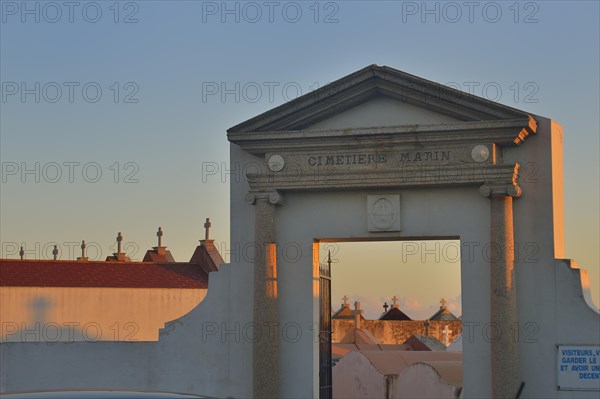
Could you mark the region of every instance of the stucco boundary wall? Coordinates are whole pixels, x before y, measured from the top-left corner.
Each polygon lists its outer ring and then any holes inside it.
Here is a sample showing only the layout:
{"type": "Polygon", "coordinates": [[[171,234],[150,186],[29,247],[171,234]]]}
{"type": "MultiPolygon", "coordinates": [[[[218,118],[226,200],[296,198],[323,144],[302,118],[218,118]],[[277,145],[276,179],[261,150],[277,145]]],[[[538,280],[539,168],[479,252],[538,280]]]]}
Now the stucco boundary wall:
{"type": "MultiPolygon", "coordinates": [[[[104,342],[0,343],[0,392],[27,390],[74,389],[88,389],[93,388],[139,390],[162,390],[201,394],[221,397],[225,396],[244,397],[245,389],[250,389],[247,380],[232,379],[227,358],[229,351],[235,348],[235,334],[230,341],[207,330],[206,325],[213,326],[215,319],[209,321],[204,313],[211,313],[228,306],[227,298],[220,298],[227,290],[211,289],[229,284],[230,265],[223,265],[218,273],[210,273],[209,278],[209,295],[189,314],[168,324],[161,332],[159,342],[104,342]]],[[[532,336],[530,342],[522,343],[522,353],[554,352],[557,343],[577,343],[596,342],[600,333],[600,315],[589,302],[589,282],[586,271],[578,268],[572,261],[556,260],[554,265],[556,290],[556,317],[563,320],[553,332],[556,338],[554,342],[532,336]]],[[[555,397],[568,398],[597,398],[597,392],[555,391],[555,397]]],[[[249,370],[252,366],[248,363],[240,367],[249,370]]],[[[529,384],[534,375],[524,376],[529,384]]],[[[549,338],[547,333],[540,336],[549,338]]]]}
{"type": "Polygon", "coordinates": [[[0,342],[119,341],[158,341],[160,329],[164,327],[164,322],[181,317],[188,313],[200,303],[206,294],[207,289],[171,288],[42,287],[13,287],[1,286],[0,291],[0,342]],[[42,312],[37,309],[45,307],[42,312]]]}
{"type": "Polygon", "coordinates": [[[230,265],[224,264],[217,273],[209,273],[209,293],[201,303],[189,313],[181,318],[166,324],[165,328],[160,331],[159,342],[66,342],[0,343],[0,392],[75,389],[153,390],[197,394],[218,397],[242,397],[250,388],[248,379],[231,378],[229,354],[233,352],[239,355],[246,354],[246,360],[239,363],[242,368],[251,369],[251,352],[242,348],[251,348],[244,340],[238,323],[229,323],[229,307],[230,265]]]}

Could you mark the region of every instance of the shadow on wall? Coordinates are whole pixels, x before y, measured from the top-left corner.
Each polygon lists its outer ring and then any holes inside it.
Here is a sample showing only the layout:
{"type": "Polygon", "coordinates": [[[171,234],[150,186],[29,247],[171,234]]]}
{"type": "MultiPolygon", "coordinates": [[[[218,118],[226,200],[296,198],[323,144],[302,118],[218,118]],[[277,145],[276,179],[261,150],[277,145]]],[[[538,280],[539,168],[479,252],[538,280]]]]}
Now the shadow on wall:
{"type": "Polygon", "coordinates": [[[70,341],[96,341],[100,339],[102,330],[98,323],[87,323],[83,326],[77,322],[65,322],[61,323],[51,322],[46,322],[49,311],[53,306],[52,302],[47,298],[43,296],[37,296],[28,305],[31,317],[29,322],[25,323],[19,323],[8,321],[2,321],[2,339],[0,342],[47,342],[70,341]]]}

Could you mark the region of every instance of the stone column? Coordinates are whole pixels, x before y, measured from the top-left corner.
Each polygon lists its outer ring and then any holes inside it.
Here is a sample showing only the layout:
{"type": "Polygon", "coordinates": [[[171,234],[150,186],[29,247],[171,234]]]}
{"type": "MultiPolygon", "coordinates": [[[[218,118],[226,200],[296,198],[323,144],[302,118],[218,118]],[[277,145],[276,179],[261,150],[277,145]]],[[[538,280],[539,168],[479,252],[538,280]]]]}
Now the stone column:
{"type": "Polygon", "coordinates": [[[492,252],[490,257],[491,269],[491,306],[490,310],[491,320],[489,331],[491,347],[492,397],[500,399],[509,398],[514,398],[517,393],[520,384],[519,361],[519,347],[515,330],[518,320],[514,263],[513,204],[513,197],[519,197],[522,190],[514,183],[511,184],[485,184],[479,189],[482,195],[491,199],[491,239],[490,248],[492,252]]]}
{"type": "Polygon", "coordinates": [[[275,206],[281,203],[282,197],[275,191],[269,192],[250,192],[246,198],[247,203],[255,205],[255,224],[254,245],[255,249],[254,270],[253,315],[254,329],[255,334],[253,344],[253,398],[277,398],[279,394],[279,321],[277,289],[276,242],[275,217],[275,206]]]}

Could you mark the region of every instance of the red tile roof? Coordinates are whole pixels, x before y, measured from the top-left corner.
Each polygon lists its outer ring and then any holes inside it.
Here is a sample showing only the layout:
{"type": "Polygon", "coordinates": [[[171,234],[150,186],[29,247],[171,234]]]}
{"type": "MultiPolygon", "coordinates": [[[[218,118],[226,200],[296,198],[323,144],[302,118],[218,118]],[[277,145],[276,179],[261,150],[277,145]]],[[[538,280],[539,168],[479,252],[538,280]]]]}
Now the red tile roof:
{"type": "Polygon", "coordinates": [[[208,285],[208,275],[198,263],[166,263],[144,262],[78,261],[29,260],[0,259],[0,286],[15,287],[88,287],[123,288],[187,288],[206,289],[208,285]]]}

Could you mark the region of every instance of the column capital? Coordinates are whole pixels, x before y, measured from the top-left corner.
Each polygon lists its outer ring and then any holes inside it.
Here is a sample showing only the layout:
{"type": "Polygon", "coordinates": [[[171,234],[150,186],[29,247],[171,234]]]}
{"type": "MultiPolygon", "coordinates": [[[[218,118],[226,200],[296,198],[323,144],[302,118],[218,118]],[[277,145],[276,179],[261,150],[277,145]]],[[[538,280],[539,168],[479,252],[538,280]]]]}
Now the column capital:
{"type": "Polygon", "coordinates": [[[516,198],[520,197],[522,192],[521,188],[514,182],[510,183],[500,182],[490,182],[482,185],[479,189],[479,193],[484,197],[492,197],[497,195],[510,196],[516,198]]]}
{"type": "Polygon", "coordinates": [[[250,205],[254,205],[258,201],[267,201],[273,205],[283,205],[284,201],[284,197],[280,192],[276,190],[258,191],[251,191],[246,194],[245,198],[245,202],[250,205]]]}

